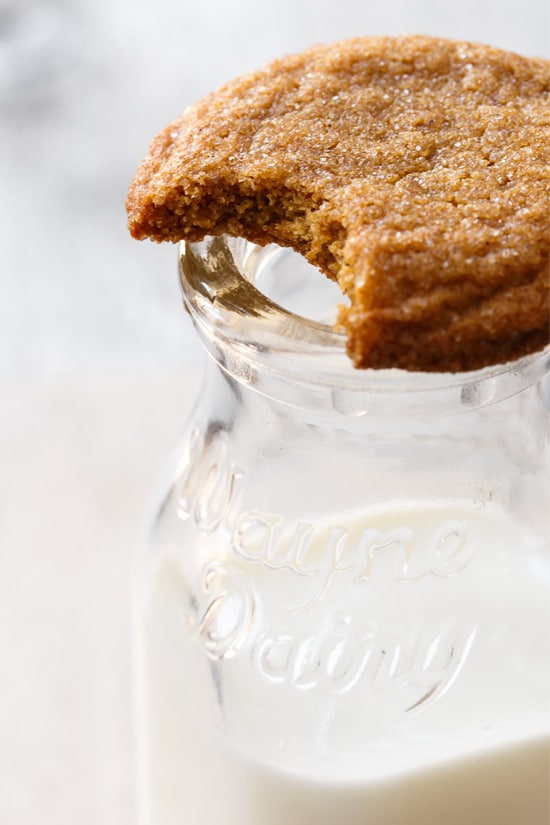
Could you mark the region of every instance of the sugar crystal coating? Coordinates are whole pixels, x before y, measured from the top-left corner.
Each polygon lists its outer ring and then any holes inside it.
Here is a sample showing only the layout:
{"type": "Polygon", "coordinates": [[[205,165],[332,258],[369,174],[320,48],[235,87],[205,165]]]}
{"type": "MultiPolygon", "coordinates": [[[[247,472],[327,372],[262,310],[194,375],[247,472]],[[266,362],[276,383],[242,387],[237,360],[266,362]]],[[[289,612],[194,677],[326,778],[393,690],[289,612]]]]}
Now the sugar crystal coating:
{"type": "Polygon", "coordinates": [[[460,371],[511,360],[542,348],[549,341],[550,207],[550,61],[526,58],[484,45],[419,36],[354,39],[321,46],[284,58],[228,84],[199,101],[157,136],[130,187],[127,203],[130,230],[135,237],[175,241],[225,233],[263,244],[273,242],[294,248],[339,283],[351,304],[340,309],[339,324],[347,331],[348,351],[356,367],[399,367],[412,370],[460,371]]]}

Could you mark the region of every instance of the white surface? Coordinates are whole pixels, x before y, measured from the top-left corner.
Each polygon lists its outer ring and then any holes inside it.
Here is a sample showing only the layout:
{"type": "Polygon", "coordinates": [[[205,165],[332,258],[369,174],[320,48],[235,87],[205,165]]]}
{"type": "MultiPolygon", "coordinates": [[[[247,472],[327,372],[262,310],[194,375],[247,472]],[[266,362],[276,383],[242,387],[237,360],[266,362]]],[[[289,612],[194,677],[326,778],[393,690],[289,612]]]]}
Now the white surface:
{"type": "Polygon", "coordinates": [[[0,480],[0,619],[3,668],[0,710],[0,822],[4,825],[122,825],[133,822],[129,589],[133,554],[149,510],[151,488],[179,435],[182,414],[196,390],[196,376],[187,375],[188,397],[179,376],[149,377],[147,381],[67,381],[23,389],[4,386],[0,414],[0,453],[3,459],[0,480]]]}
{"type": "Polygon", "coordinates": [[[0,823],[7,825],[129,825],[132,821],[130,706],[127,596],[130,561],[150,480],[177,438],[180,420],[196,389],[198,347],[181,310],[176,282],[174,249],[132,242],[126,234],[123,204],[128,183],[153,134],[201,94],[238,73],[282,53],[320,41],[358,34],[417,31],[481,40],[528,54],[549,54],[549,7],[546,0],[466,0],[453,4],[436,0],[402,0],[380,4],[358,0],[201,0],[0,0],[0,266],[3,299],[0,305],[1,454],[0,503],[0,600],[3,665],[0,713],[0,823]]]}

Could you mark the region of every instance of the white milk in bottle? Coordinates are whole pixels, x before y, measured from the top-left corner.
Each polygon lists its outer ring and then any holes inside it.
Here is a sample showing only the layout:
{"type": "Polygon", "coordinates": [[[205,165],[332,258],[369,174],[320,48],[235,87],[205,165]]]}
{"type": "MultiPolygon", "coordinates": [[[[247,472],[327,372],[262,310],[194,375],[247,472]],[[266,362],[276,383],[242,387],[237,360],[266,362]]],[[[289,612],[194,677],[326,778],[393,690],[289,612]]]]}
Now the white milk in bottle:
{"type": "Polygon", "coordinates": [[[220,534],[205,536],[193,550],[169,540],[154,560],[140,599],[138,618],[138,699],[142,825],[492,825],[549,825],[550,697],[548,693],[550,659],[549,550],[495,505],[446,500],[439,502],[412,501],[333,518],[315,527],[303,521],[284,525],[262,512],[239,513],[220,548],[220,534]]]}

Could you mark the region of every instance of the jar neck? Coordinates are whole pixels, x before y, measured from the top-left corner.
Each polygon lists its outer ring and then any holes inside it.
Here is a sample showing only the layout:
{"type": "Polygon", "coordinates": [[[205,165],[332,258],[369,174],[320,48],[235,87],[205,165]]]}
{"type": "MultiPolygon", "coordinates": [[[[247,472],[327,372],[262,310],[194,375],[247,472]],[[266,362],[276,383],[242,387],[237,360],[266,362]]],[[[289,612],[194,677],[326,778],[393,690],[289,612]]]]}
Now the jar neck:
{"type": "Polygon", "coordinates": [[[273,246],[261,247],[240,239],[220,237],[181,245],[179,261],[180,279],[184,300],[203,345],[219,366],[232,380],[267,398],[304,410],[353,418],[386,416],[429,417],[458,414],[502,402],[541,382],[550,368],[550,348],[510,363],[464,373],[418,373],[399,370],[355,370],[346,355],[344,335],[334,330],[329,322],[334,318],[336,303],[334,286],[292,251],[273,246]],[[296,309],[307,308],[308,318],[300,314],[296,309]]]}

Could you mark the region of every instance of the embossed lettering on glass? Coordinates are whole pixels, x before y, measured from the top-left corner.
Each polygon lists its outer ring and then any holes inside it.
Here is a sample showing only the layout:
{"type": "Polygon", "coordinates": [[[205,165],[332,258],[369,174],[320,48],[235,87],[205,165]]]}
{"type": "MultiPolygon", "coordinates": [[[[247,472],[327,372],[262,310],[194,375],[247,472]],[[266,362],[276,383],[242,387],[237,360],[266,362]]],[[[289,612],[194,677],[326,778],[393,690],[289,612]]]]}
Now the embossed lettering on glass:
{"type": "Polygon", "coordinates": [[[154,520],[149,544],[140,557],[137,601],[141,811],[143,825],[434,825],[443,821],[449,825],[547,825],[550,676],[550,551],[548,535],[548,352],[473,373],[456,375],[354,370],[345,356],[343,338],[330,327],[337,299],[331,285],[292,252],[228,239],[210,239],[181,248],[180,265],[184,302],[208,354],[204,383],[186,429],[170,486],[154,520]]]}

